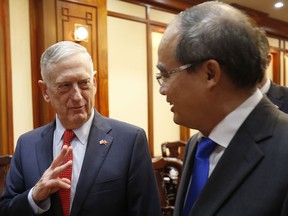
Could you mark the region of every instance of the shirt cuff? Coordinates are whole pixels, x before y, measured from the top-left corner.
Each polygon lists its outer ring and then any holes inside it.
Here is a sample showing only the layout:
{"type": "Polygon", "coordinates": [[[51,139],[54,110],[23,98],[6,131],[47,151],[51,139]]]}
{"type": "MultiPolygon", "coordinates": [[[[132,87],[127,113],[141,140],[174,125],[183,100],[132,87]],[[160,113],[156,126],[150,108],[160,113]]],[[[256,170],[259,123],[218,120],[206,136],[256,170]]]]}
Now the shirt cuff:
{"type": "Polygon", "coordinates": [[[51,205],[50,197],[49,197],[45,200],[43,201],[38,205],[35,203],[32,197],[32,194],[34,187],[29,191],[28,197],[28,201],[33,210],[35,214],[41,214],[49,210],[51,205]]]}

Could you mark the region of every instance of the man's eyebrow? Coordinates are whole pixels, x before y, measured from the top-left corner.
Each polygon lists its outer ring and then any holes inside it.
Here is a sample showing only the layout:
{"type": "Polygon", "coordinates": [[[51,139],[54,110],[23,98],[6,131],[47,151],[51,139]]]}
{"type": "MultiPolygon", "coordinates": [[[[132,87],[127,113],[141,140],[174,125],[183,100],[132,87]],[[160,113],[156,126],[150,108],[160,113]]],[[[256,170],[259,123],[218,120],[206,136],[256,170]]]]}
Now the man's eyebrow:
{"type": "Polygon", "coordinates": [[[166,69],[163,65],[159,64],[158,64],[155,66],[159,69],[158,70],[162,71],[166,71],[166,69]]]}
{"type": "Polygon", "coordinates": [[[65,83],[69,83],[69,81],[64,81],[66,80],[62,81],[58,81],[54,83],[57,85],[59,85],[65,83]]]}
{"type": "Polygon", "coordinates": [[[78,80],[81,81],[85,81],[89,80],[90,81],[91,80],[90,76],[89,78],[85,78],[78,80]]]}
{"type": "MultiPolygon", "coordinates": [[[[64,80],[62,81],[55,82],[55,84],[60,84],[67,83],[71,83],[71,81],[64,80]]],[[[91,80],[90,76],[89,78],[82,78],[78,80],[77,81],[77,82],[82,81],[90,81],[91,80]]]]}

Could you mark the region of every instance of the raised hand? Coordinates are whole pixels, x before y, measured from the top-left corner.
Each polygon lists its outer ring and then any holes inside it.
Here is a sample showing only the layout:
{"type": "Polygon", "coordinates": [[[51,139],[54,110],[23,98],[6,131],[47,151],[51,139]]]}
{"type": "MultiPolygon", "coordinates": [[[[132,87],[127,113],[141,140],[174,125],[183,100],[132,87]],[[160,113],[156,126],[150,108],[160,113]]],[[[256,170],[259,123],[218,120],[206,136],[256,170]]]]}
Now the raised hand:
{"type": "Polygon", "coordinates": [[[70,188],[70,184],[71,184],[70,180],[66,178],[62,178],[62,180],[59,176],[61,172],[62,172],[71,166],[72,166],[72,162],[71,160],[64,164],[63,165],[63,161],[72,153],[72,146],[68,147],[64,145],[60,152],[55,158],[48,169],[46,170],[40,179],[34,187],[32,194],[33,199],[35,203],[40,203],[40,202],[45,200],[46,199],[52,194],[56,192],[61,188],[66,189],[70,188]]]}

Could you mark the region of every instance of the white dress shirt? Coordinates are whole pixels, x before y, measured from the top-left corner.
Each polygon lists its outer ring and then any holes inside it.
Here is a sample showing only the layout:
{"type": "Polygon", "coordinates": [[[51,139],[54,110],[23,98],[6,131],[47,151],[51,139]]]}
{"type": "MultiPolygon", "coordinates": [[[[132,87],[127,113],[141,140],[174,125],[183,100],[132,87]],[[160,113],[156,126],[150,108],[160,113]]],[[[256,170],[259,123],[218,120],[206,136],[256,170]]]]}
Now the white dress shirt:
{"type": "Polygon", "coordinates": [[[267,92],[268,92],[271,85],[271,80],[269,79],[267,79],[265,83],[260,89],[260,90],[263,95],[267,94],[267,92]]]}

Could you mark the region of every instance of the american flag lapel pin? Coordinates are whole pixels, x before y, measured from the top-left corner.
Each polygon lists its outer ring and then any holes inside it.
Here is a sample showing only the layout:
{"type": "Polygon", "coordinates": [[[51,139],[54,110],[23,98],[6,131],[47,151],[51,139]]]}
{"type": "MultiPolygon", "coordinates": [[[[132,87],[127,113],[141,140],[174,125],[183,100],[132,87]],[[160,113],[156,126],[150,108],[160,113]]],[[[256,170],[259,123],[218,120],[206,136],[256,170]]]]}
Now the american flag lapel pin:
{"type": "Polygon", "coordinates": [[[99,141],[99,144],[102,145],[107,145],[108,144],[107,140],[102,139],[102,140],[99,141]]]}

